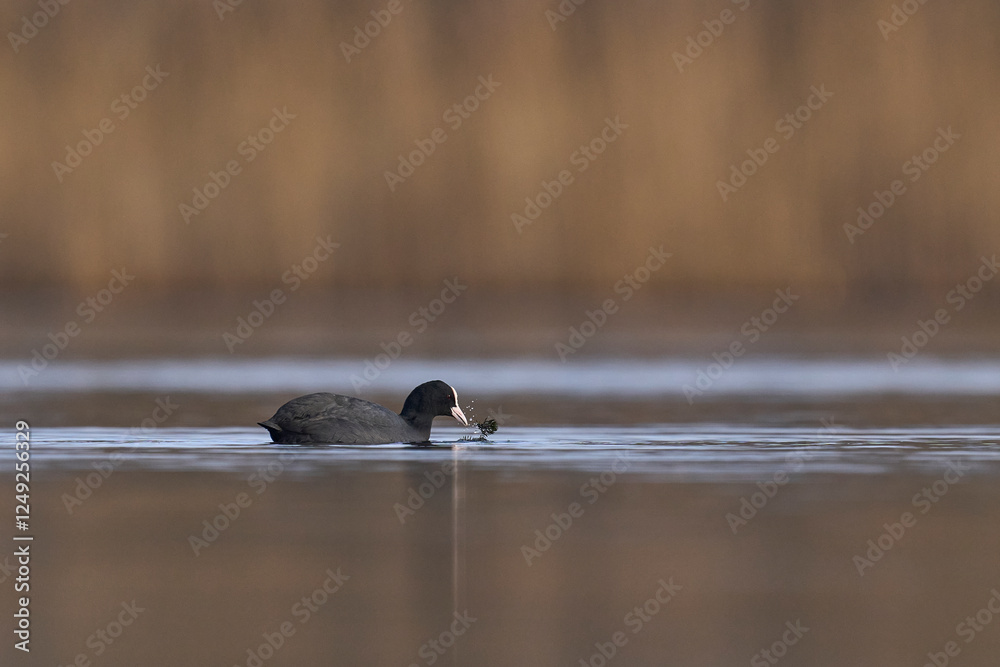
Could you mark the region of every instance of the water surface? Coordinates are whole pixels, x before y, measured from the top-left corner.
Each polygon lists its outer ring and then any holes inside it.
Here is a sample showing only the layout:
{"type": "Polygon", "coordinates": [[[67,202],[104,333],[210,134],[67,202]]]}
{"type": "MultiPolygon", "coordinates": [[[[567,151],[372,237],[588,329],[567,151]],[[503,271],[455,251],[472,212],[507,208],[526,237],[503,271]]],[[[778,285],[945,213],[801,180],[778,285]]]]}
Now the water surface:
{"type": "MultiPolygon", "coordinates": [[[[314,363],[270,359],[260,368],[249,362],[61,364],[45,374],[45,385],[2,395],[0,411],[32,422],[35,649],[30,664],[69,664],[81,653],[96,665],[431,665],[768,665],[763,651],[789,665],[922,665],[952,641],[960,651],[953,664],[992,665],[1000,649],[1000,623],[986,605],[1000,582],[1000,438],[991,362],[936,362],[898,379],[872,360],[748,363],[714,394],[689,405],[675,383],[698,366],[677,360],[651,361],[645,371],[618,364],[614,387],[633,374],[630,392],[602,394],[580,384],[588,377],[604,377],[601,363],[565,370],[516,362],[481,373],[460,359],[442,364],[474,416],[500,415],[500,430],[486,441],[442,418],[434,427],[433,446],[276,446],[252,423],[340,367],[349,374],[357,359],[314,363]],[[132,600],[144,611],[108,645],[95,639],[132,600]],[[162,405],[177,406],[159,424],[148,421],[162,405]],[[829,387],[800,391],[813,378],[830,379],[829,387]],[[982,628],[969,637],[966,617],[982,628]]],[[[428,361],[390,368],[376,398],[391,406],[428,361]]],[[[12,499],[4,493],[0,508],[9,517],[12,499]]],[[[9,456],[0,462],[6,476],[13,467],[9,456]]]]}

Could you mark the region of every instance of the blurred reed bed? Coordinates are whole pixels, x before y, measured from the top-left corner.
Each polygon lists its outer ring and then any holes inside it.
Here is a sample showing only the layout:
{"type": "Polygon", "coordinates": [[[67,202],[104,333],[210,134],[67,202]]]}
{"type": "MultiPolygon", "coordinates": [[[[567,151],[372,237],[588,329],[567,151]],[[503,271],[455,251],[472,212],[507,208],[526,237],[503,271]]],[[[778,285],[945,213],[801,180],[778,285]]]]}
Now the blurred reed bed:
{"type": "MultiPolygon", "coordinates": [[[[557,1],[467,2],[436,0],[409,1],[348,64],[340,47],[386,3],[250,0],[219,17],[211,2],[67,4],[32,38],[0,59],[0,233],[0,276],[8,286],[99,287],[113,267],[127,266],[144,286],[205,289],[279,284],[281,274],[312,251],[318,235],[342,246],[306,283],[307,288],[433,286],[452,274],[479,286],[516,290],[529,286],[607,289],[643,261],[651,244],[674,254],[654,282],[671,290],[791,286],[847,297],[906,287],[931,293],[969,275],[1000,246],[996,103],[1000,97],[997,32],[1000,6],[988,0],[924,5],[885,40],[876,21],[890,17],[892,2],[860,0],[781,4],[679,1],[583,4],[553,31],[544,11],[557,9],[557,1]],[[780,149],[724,203],[716,184],[769,137],[779,138],[780,149]],[[908,189],[866,233],[849,242],[843,227],[898,177],[908,189]],[[931,145],[938,129],[950,127],[962,137],[914,184],[901,174],[902,163],[931,145]],[[116,127],[60,184],[51,166],[107,116],[116,127]],[[575,178],[537,219],[518,233],[511,219],[566,168],[575,178]],[[384,175],[439,127],[448,138],[392,192],[384,175]],[[580,174],[570,157],[616,116],[628,129],[580,174]],[[834,93],[790,139],[781,139],[774,123],[805,102],[813,85],[834,93]],[[680,73],[673,56],[728,7],[736,18],[680,73]],[[110,106],[157,65],[170,74],[122,121],[110,106]],[[179,210],[233,159],[242,170],[188,223],[179,210]],[[267,125],[276,108],[296,117],[249,163],[237,147],[267,125]],[[455,128],[443,119],[445,111],[476,91],[480,75],[501,85],[455,128]]],[[[0,8],[0,24],[14,32],[39,5],[21,0],[0,8]]]]}

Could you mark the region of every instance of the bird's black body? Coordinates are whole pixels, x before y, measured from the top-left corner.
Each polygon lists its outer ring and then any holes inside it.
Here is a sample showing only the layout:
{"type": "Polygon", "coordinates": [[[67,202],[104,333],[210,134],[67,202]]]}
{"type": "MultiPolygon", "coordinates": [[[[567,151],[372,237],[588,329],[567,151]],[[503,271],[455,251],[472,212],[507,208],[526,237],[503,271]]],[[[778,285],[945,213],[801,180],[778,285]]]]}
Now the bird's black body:
{"type": "Polygon", "coordinates": [[[437,416],[452,416],[462,424],[468,423],[458,404],[457,393],[452,387],[441,381],[431,381],[418,386],[408,395],[400,415],[376,403],[353,397],[323,392],[306,395],[287,401],[270,419],[258,423],[269,432],[273,442],[285,444],[305,444],[316,443],[349,444],[422,443],[429,441],[432,421],[437,416]]]}

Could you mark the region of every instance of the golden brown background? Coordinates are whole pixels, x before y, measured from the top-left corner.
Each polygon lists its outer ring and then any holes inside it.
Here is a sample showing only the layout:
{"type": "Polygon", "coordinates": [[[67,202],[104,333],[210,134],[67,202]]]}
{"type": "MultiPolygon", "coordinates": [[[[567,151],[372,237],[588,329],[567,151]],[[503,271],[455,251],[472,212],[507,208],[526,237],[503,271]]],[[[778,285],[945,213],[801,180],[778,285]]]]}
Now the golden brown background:
{"type": "MultiPolygon", "coordinates": [[[[731,290],[793,284],[833,299],[948,288],[998,247],[997,205],[1000,6],[989,0],[924,4],[901,28],[884,38],[877,24],[893,11],[889,1],[751,2],[745,12],[731,2],[586,2],[553,31],[544,13],[558,3],[410,1],[350,64],[340,49],[383,3],[245,1],[220,19],[211,2],[70,2],[31,39],[0,58],[0,224],[0,275],[5,285],[99,288],[116,265],[135,271],[145,287],[252,287],[268,285],[311,250],[318,233],[343,244],[337,257],[307,287],[431,287],[453,273],[482,288],[606,288],[641,260],[648,245],[664,245],[674,258],[657,282],[672,290],[731,290]],[[962,137],[867,233],[849,244],[842,226],[898,177],[904,162],[930,145],[939,127],[950,127],[962,137]],[[629,129],[521,235],[509,219],[569,162],[569,155],[617,115],[629,129]],[[721,200],[715,184],[775,131],[774,122],[803,103],[815,84],[835,94],[727,203],[721,200]],[[297,117],[203,212],[186,225],[177,208],[237,154],[239,142],[264,127],[276,106],[297,117]],[[105,117],[114,118],[116,129],[60,184],[51,165],[105,117]],[[383,173],[439,126],[449,137],[393,194],[383,173]],[[733,23],[681,74],[671,57],[725,8],[735,12],[733,23]],[[443,111],[472,93],[481,74],[502,84],[456,131],[442,121],[443,111]],[[170,74],[123,122],[116,119],[110,105],[157,65],[170,74]]],[[[19,31],[23,16],[39,11],[35,3],[13,2],[0,7],[0,26],[19,31]]]]}

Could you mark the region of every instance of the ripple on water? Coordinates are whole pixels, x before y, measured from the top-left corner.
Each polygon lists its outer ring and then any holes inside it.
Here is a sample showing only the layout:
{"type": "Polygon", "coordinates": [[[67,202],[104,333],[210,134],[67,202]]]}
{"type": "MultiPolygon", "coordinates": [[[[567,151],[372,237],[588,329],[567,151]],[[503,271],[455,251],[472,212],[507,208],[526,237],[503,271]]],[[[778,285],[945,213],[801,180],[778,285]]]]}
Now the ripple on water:
{"type": "MultiPolygon", "coordinates": [[[[394,470],[417,464],[437,464],[455,460],[468,469],[503,469],[523,474],[548,470],[605,471],[617,461],[624,461],[628,474],[668,481],[713,482],[756,481],[784,469],[803,474],[885,474],[891,472],[933,472],[957,459],[977,470],[1000,461],[995,429],[983,427],[884,429],[840,429],[819,435],[815,428],[702,424],[655,424],[630,426],[559,426],[503,427],[487,441],[471,441],[473,430],[454,427],[435,427],[435,447],[396,445],[356,446],[282,446],[270,444],[257,428],[162,428],[145,437],[128,428],[34,428],[32,433],[33,457],[39,472],[90,470],[93,464],[113,457],[122,469],[248,473],[279,459],[285,474],[311,475],[340,470],[394,470]]],[[[11,463],[2,461],[0,467],[9,470],[11,463]]]]}

